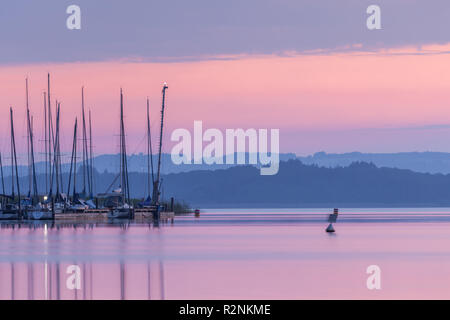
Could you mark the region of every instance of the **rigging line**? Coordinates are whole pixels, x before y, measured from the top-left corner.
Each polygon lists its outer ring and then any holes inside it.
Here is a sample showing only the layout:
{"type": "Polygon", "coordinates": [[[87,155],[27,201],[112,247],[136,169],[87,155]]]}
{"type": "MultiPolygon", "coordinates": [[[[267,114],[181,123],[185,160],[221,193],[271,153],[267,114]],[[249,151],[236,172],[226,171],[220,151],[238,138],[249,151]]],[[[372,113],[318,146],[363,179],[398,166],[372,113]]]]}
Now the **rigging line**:
{"type": "MultiPolygon", "coordinates": [[[[29,109],[28,108],[27,114],[29,131],[30,149],[30,154],[32,169],[32,174],[33,182],[32,180],[33,186],[33,195],[34,199],[32,203],[37,200],[38,196],[36,173],[34,159],[33,137],[32,123],[31,122],[29,109]]],[[[30,195],[31,197],[31,193],[30,191],[30,195]]]]}
{"type": "Polygon", "coordinates": [[[1,151],[0,154],[0,170],[1,174],[2,190],[2,194],[5,194],[5,187],[4,180],[3,167],[1,155],[1,151]]]}

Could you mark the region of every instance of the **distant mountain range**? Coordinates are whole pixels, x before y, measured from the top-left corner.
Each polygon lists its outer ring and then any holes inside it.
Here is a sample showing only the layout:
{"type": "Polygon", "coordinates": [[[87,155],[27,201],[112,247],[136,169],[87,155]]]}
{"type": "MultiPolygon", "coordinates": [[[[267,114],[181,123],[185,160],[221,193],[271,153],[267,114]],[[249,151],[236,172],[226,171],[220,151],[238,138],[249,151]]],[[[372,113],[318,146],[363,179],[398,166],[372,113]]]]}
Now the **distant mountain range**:
{"type": "MultiPolygon", "coordinates": [[[[163,197],[167,199],[173,196],[177,199],[186,201],[194,207],[206,208],[235,207],[241,208],[250,207],[257,208],[282,207],[419,207],[450,206],[450,175],[419,173],[404,169],[378,167],[373,164],[361,162],[353,163],[346,167],[327,168],[316,165],[305,165],[299,160],[281,161],[279,174],[271,176],[262,176],[257,168],[250,166],[240,166],[217,170],[203,170],[168,174],[163,176],[163,197]]],[[[148,194],[147,174],[132,172],[129,176],[132,197],[141,198],[148,194]]],[[[105,192],[118,174],[95,171],[95,192],[105,192]]],[[[21,181],[22,194],[26,193],[28,188],[28,179],[22,176],[21,181]]],[[[44,191],[44,175],[38,175],[38,183],[40,190],[44,191]]],[[[77,191],[81,191],[83,187],[82,176],[77,176],[77,191]]],[[[10,193],[10,179],[6,179],[6,192],[10,193]]],[[[68,176],[64,173],[63,183],[67,189],[68,176]]]]}
{"type": "Polygon", "coordinates": [[[298,160],[281,161],[279,173],[273,176],[261,176],[256,168],[247,166],[214,171],[197,171],[175,174],[170,174],[165,177],[165,193],[167,197],[172,196],[186,200],[194,206],[205,207],[236,207],[240,208],[249,207],[357,207],[419,207],[450,206],[450,175],[419,173],[404,169],[386,168],[379,168],[372,164],[360,162],[351,164],[347,167],[327,168],[314,165],[306,165],[298,160]]]}
{"type": "Polygon", "coordinates": [[[328,167],[347,166],[354,162],[360,161],[365,162],[372,163],[379,167],[386,167],[404,169],[409,169],[417,172],[430,173],[450,173],[450,153],[438,152],[414,152],[392,153],[363,153],[357,152],[337,154],[321,152],[318,152],[311,156],[297,157],[300,160],[305,164],[316,164],[320,166],[328,167]]]}

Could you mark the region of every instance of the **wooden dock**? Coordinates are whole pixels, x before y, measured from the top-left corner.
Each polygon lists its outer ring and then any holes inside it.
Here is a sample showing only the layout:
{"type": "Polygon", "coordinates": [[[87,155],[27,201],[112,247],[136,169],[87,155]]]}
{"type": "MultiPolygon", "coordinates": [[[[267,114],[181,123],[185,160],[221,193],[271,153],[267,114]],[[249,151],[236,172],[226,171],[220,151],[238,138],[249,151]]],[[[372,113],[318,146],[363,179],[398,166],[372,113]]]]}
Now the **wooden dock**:
{"type": "MultiPolygon", "coordinates": [[[[151,211],[145,210],[135,210],[135,216],[134,221],[139,222],[148,222],[153,220],[153,214],[151,211]]],[[[160,215],[160,219],[162,222],[173,221],[175,215],[174,212],[161,212],[160,215]]]]}
{"type": "MultiPolygon", "coordinates": [[[[83,222],[100,222],[109,220],[108,219],[106,214],[110,211],[106,209],[93,209],[91,210],[87,210],[83,212],[77,212],[55,213],[55,220],[61,220],[83,222]]],[[[153,211],[146,209],[135,209],[134,214],[135,215],[133,220],[137,222],[149,222],[153,220],[153,211]]],[[[174,212],[160,212],[160,220],[164,221],[173,220],[175,215],[174,216],[174,212]]]]}

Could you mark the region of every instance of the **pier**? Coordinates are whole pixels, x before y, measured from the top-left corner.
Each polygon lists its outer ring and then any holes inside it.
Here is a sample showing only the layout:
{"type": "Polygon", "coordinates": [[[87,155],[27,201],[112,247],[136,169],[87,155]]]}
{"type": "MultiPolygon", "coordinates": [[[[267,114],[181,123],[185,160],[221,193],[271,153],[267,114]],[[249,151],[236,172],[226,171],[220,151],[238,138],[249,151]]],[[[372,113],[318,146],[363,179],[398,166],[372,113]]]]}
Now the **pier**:
{"type": "MultiPolygon", "coordinates": [[[[67,220],[81,222],[97,222],[108,221],[108,213],[111,210],[105,209],[90,209],[81,213],[77,212],[55,213],[54,220],[67,220]]],[[[153,210],[143,209],[134,209],[134,219],[130,219],[139,222],[149,222],[153,221],[153,210]]],[[[160,212],[160,221],[165,222],[171,220],[173,220],[175,215],[174,212],[160,212]]]]}

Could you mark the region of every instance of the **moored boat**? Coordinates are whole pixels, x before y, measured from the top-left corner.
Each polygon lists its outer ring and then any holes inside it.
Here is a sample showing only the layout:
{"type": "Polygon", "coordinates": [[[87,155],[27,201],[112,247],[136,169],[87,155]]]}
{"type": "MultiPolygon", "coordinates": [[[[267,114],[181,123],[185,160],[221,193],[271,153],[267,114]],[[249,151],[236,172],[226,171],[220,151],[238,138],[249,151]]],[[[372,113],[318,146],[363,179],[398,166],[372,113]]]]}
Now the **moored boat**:
{"type": "Polygon", "coordinates": [[[134,208],[131,204],[128,175],[127,160],[126,148],[125,135],[125,129],[123,119],[123,95],[121,89],[120,94],[120,172],[119,176],[120,180],[120,184],[118,188],[113,191],[113,195],[112,199],[118,200],[110,208],[110,210],[106,216],[110,219],[132,219],[134,214],[134,208]]]}
{"type": "Polygon", "coordinates": [[[107,217],[110,219],[130,219],[133,217],[134,209],[133,207],[126,204],[123,204],[125,205],[119,207],[113,208],[108,212],[107,217]]]}
{"type": "Polygon", "coordinates": [[[13,117],[13,111],[11,106],[10,108],[11,142],[11,195],[4,195],[5,191],[3,177],[3,169],[1,169],[3,190],[2,198],[2,202],[0,208],[0,220],[16,220],[21,219],[21,201],[19,178],[17,164],[17,160],[16,151],[14,130],[13,117]],[[16,201],[15,186],[17,187],[17,203],[16,201]]]}
{"type": "Polygon", "coordinates": [[[37,210],[28,211],[26,216],[28,220],[53,220],[54,218],[53,213],[50,211],[42,209],[35,209],[37,210]]]}
{"type": "Polygon", "coordinates": [[[17,205],[9,203],[9,204],[4,205],[0,211],[0,220],[16,220],[20,219],[20,211],[17,205]]]}

